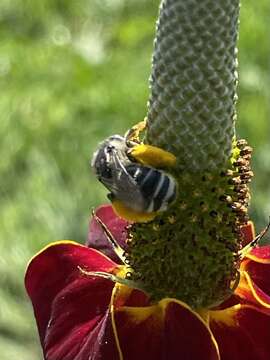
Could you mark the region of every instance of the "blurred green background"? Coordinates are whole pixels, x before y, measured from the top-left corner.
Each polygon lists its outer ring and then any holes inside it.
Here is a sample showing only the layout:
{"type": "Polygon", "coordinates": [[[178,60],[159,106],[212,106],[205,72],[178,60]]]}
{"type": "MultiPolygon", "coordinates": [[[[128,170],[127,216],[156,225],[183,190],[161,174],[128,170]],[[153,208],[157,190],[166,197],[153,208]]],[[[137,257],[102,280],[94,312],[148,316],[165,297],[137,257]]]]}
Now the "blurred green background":
{"type": "MultiPolygon", "coordinates": [[[[91,175],[88,164],[92,153],[99,141],[114,133],[124,133],[129,126],[143,119],[146,113],[146,104],[148,96],[148,81],[155,21],[160,0],[0,0],[0,7],[0,175],[1,216],[0,221],[0,360],[32,360],[41,358],[36,330],[30,304],[26,298],[23,285],[23,276],[27,262],[33,254],[51,241],[66,238],[83,242],[86,237],[89,214],[92,207],[105,201],[105,191],[91,175]]],[[[270,0],[244,0],[241,11],[241,31],[239,47],[240,70],[238,136],[247,138],[254,149],[253,165],[256,175],[252,187],[253,194],[251,214],[259,230],[265,225],[270,214],[270,120],[270,40],[270,0]]]]}

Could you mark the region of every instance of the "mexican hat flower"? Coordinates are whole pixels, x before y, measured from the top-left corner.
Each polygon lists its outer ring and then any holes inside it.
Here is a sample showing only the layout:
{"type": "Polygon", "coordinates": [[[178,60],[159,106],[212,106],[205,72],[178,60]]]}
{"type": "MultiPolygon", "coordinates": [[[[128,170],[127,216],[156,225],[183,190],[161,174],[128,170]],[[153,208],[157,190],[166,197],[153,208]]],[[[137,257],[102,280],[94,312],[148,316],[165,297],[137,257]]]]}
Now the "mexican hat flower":
{"type": "Polygon", "coordinates": [[[235,133],[237,69],[236,48],[238,29],[239,0],[162,0],[154,49],[152,72],[150,81],[151,87],[144,141],[135,144],[129,154],[134,165],[143,164],[171,174],[177,184],[177,198],[165,211],[153,213],[135,213],[120,201],[98,208],[91,221],[88,240],[86,246],[70,241],[62,241],[51,244],[30,260],[25,279],[26,288],[33,306],[45,359],[50,360],[124,360],[142,359],[169,360],[173,359],[190,360],[198,359],[213,360],[267,360],[270,353],[270,246],[257,246],[267,227],[257,237],[247,214],[250,199],[249,184],[253,175],[250,167],[251,149],[245,140],[237,140],[235,133]]]}
{"type": "MultiPolygon", "coordinates": [[[[51,360],[122,359],[186,359],[227,360],[232,359],[265,360],[269,358],[270,348],[269,336],[270,330],[270,246],[251,248],[242,259],[239,270],[240,276],[239,283],[230,297],[216,307],[194,310],[187,304],[175,298],[164,298],[159,301],[154,301],[143,291],[113,281],[114,276],[121,276],[125,271],[124,266],[115,261],[115,254],[99,222],[94,217],[90,224],[87,247],[71,241],[62,241],[51,244],[31,260],[26,276],[26,287],[33,304],[45,359],[51,360]],[[108,273],[107,277],[97,276],[99,272],[108,273]],[[90,276],[86,272],[97,274],[90,276]],[[98,249],[106,252],[107,256],[98,249]]],[[[106,226],[120,244],[127,235],[128,224],[115,215],[111,206],[105,205],[96,210],[96,215],[106,226]]],[[[253,225],[250,221],[242,230],[245,242],[248,243],[254,239],[253,225]]]]}

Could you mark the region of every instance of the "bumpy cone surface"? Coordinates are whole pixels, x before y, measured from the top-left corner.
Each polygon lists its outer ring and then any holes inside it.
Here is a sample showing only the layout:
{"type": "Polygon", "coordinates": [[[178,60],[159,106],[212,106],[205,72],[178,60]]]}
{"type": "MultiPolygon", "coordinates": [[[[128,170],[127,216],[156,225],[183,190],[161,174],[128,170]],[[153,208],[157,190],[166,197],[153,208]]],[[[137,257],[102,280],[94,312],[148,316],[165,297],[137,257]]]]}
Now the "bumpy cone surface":
{"type": "Polygon", "coordinates": [[[160,14],[157,26],[151,78],[151,93],[149,102],[147,142],[173,152],[178,158],[180,168],[193,171],[214,169],[221,168],[231,155],[232,141],[234,134],[235,109],[237,76],[236,45],[238,30],[239,0],[163,0],[160,9],[160,14]]]}
{"type": "Polygon", "coordinates": [[[236,45],[238,29],[239,0],[162,0],[155,42],[151,80],[151,91],[147,121],[146,143],[157,146],[174,153],[178,160],[176,168],[167,170],[173,174],[178,184],[178,197],[174,204],[166,211],[158,215],[152,222],[133,225],[130,231],[128,260],[133,270],[132,277],[155,299],[166,297],[174,297],[186,302],[195,308],[214,306],[230,296],[237,284],[240,257],[239,252],[242,246],[241,227],[248,219],[249,191],[248,184],[252,176],[250,165],[251,149],[244,140],[236,142],[235,137],[235,108],[237,79],[236,68],[236,45]]]}

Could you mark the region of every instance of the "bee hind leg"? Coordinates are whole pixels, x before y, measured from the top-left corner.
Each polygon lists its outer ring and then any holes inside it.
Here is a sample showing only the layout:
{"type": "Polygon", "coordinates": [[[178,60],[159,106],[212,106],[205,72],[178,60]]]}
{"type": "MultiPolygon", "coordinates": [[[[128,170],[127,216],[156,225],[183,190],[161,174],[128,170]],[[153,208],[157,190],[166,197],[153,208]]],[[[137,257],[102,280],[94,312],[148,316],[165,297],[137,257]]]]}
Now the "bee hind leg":
{"type": "Polygon", "coordinates": [[[174,154],[171,153],[155,146],[145,144],[141,143],[131,148],[128,154],[132,157],[139,163],[143,165],[150,166],[154,167],[158,169],[161,168],[165,168],[174,167],[176,163],[177,160],[174,154]]]}
{"type": "Polygon", "coordinates": [[[135,125],[130,129],[126,132],[124,136],[128,145],[133,145],[133,143],[138,144],[140,144],[141,143],[140,138],[140,132],[144,131],[146,127],[147,122],[146,117],[144,120],[140,122],[135,125]]]}
{"type": "Polygon", "coordinates": [[[126,143],[129,148],[127,154],[133,158],[137,162],[144,165],[152,166],[158,168],[164,168],[171,167],[175,166],[176,162],[176,157],[171,153],[155,146],[144,144],[140,139],[140,133],[146,129],[147,125],[147,117],[144,120],[135,125],[127,131],[125,135],[126,143]]]}
{"type": "Polygon", "coordinates": [[[153,212],[149,213],[136,211],[131,208],[127,206],[122,202],[116,199],[112,200],[112,205],[115,213],[120,217],[126,220],[131,222],[144,223],[151,221],[157,216],[157,212],[153,212]]]}

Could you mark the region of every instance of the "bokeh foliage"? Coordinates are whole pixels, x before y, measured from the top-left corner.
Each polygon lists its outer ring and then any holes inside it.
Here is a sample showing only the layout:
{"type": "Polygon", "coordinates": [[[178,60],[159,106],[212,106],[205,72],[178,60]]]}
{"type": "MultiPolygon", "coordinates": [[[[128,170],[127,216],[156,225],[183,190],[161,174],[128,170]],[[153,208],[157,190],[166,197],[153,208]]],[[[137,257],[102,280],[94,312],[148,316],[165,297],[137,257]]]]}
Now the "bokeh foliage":
{"type": "MultiPolygon", "coordinates": [[[[23,285],[23,275],[27,261],[40,248],[57,239],[72,239],[83,242],[87,233],[87,224],[91,208],[106,201],[105,191],[89,172],[89,160],[98,142],[112,133],[123,133],[132,124],[143,119],[146,113],[152,44],[159,0],[0,0],[0,79],[1,92],[0,101],[0,178],[1,213],[0,222],[0,351],[2,360],[35,360],[41,357],[31,307],[25,296],[23,285]]],[[[270,2],[265,0],[255,3],[251,0],[243,0],[241,12],[240,63],[239,110],[237,130],[240,137],[245,137],[255,149],[253,164],[256,176],[253,182],[252,215],[258,227],[263,227],[270,214],[270,138],[270,108],[270,44],[269,40],[270,2]]]]}

